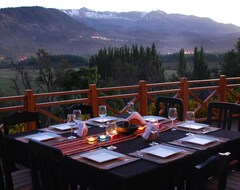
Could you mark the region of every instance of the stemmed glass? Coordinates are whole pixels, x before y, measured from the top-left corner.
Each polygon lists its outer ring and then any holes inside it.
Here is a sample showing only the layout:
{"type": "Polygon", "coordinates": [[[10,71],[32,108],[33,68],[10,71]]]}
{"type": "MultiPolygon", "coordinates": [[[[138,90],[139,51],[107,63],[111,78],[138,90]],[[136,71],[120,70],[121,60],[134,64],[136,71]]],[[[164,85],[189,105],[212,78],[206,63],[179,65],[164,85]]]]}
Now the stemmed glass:
{"type": "Polygon", "coordinates": [[[168,117],[172,122],[172,129],[170,130],[175,131],[176,129],[174,126],[174,120],[178,119],[177,118],[177,108],[173,107],[171,108],[169,108],[168,113],[168,117]]]}
{"type": "Polygon", "coordinates": [[[193,135],[193,133],[191,131],[191,124],[195,122],[195,115],[194,111],[187,111],[185,117],[186,124],[187,122],[189,125],[189,132],[185,134],[188,135],[193,135]]]}
{"type": "MultiPolygon", "coordinates": [[[[74,120],[77,126],[78,126],[78,123],[82,121],[82,117],[81,110],[77,109],[78,110],[73,110],[74,120]]],[[[74,133],[77,133],[77,130],[75,130],[74,133]]]]}
{"type": "Polygon", "coordinates": [[[131,115],[134,111],[134,102],[128,102],[127,105],[127,112],[131,115]]]}
{"type": "MultiPolygon", "coordinates": [[[[154,139],[159,130],[159,124],[157,120],[151,119],[147,125],[149,131],[153,134],[154,137],[154,139]]],[[[153,146],[157,145],[159,144],[153,141],[148,145],[153,146]]]]}
{"type": "Polygon", "coordinates": [[[104,118],[107,114],[107,110],[106,106],[102,105],[100,105],[99,108],[99,116],[101,117],[101,121],[102,121],[100,125],[100,127],[105,127],[104,123],[103,125],[104,121],[104,118]]]}
{"type": "Polygon", "coordinates": [[[71,128],[71,136],[68,137],[68,139],[74,139],[77,137],[73,136],[73,126],[77,125],[76,124],[74,120],[74,114],[68,114],[67,117],[67,123],[71,128]]]}
{"type": "MultiPolygon", "coordinates": [[[[115,121],[110,121],[112,122],[108,122],[106,128],[106,133],[109,137],[110,135],[111,141],[112,142],[112,139],[114,135],[117,135],[117,126],[115,121]]],[[[111,144],[109,147],[106,148],[109,150],[113,150],[117,148],[117,147],[112,145],[112,143],[111,144]]]]}

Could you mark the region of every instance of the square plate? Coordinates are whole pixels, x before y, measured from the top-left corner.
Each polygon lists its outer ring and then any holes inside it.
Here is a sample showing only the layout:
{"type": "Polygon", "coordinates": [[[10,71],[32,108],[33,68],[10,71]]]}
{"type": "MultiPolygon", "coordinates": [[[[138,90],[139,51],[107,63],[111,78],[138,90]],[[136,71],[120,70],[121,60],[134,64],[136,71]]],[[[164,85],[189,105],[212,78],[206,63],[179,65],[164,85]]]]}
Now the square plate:
{"type": "Polygon", "coordinates": [[[124,154],[118,153],[110,150],[104,149],[99,149],[97,150],[96,150],[88,152],[81,154],[81,156],[96,162],[100,163],[111,160],[125,156],[124,154]]]}
{"type": "Polygon", "coordinates": [[[218,141],[219,140],[218,138],[202,135],[190,135],[192,136],[185,137],[181,139],[179,139],[183,142],[193,143],[195,144],[202,145],[206,145],[212,142],[218,141]]]}
{"type": "Polygon", "coordinates": [[[47,140],[59,137],[60,137],[62,136],[53,133],[47,132],[41,132],[43,133],[39,133],[31,135],[25,136],[25,138],[34,140],[41,141],[47,140]]]}
{"type": "Polygon", "coordinates": [[[50,126],[50,128],[56,129],[62,131],[66,130],[70,130],[71,128],[71,126],[66,123],[62,123],[64,124],[59,124],[50,126]]]}
{"type": "Polygon", "coordinates": [[[99,117],[93,118],[89,120],[91,120],[96,122],[103,123],[110,121],[117,120],[117,117],[107,116],[103,118],[99,117]]]}
{"type": "MultiPolygon", "coordinates": [[[[201,123],[191,123],[191,129],[195,130],[199,130],[209,126],[209,125],[201,123]]],[[[177,127],[185,128],[189,129],[190,128],[190,124],[185,122],[177,125],[179,126],[177,127]]]]}
{"type": "Polygon", "coordinates": [[[167,118],[159,116],[147,115],[149,116],[143,116],[143,118],[145,121],[149,121],[153,119],[154,120],[158,120],[158,121],[167,119],[167,118]]]}
{"type": "Polygon", "coordinates": [[[146,148],[141,150],[141,152],[151,154],[155,156],[162,157],[160,158],[165,158],[170,156],[184,151],[183,149],[173,147],[165,145],[160,145],[162,144],[146,148]]]}

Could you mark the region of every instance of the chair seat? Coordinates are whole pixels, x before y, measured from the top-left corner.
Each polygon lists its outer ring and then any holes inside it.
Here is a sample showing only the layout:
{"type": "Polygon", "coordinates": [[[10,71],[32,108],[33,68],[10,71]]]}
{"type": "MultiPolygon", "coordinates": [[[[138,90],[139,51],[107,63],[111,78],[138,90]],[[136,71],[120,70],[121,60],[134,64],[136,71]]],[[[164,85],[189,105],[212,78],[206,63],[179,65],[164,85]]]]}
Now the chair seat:
{"type": "Polygon", "coordinates": [[[11,173],[14,189],[15,190],[32,190],[32,183],[30,169],[21,169],[23,170],[18,170],[11,173]]]}

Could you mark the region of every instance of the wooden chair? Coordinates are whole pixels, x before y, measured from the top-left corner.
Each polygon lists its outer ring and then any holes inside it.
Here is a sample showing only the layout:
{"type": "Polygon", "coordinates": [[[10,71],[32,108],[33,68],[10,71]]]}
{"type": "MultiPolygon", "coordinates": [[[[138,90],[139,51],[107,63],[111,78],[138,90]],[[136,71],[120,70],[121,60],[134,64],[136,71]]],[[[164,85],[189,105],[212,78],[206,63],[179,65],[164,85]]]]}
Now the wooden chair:
{"type": "Polygon", "coordinates": [[[230,155],[229,151],[225,153],[220,153],[216,156],[212,156],[202,163],[198,165],[194,168],[192,176],[192,180],[190,184],[190,190],[239,190],[240,188],[240,172],[228,169],[229,163],[230,155]]]}
{"type": "Polygon", "coordinates": [[[80,112],[84,115],[89,115],[90,118],[93,118],[94,116],[92,106],[87,105],[83,104],[74,104],[70,106],[66,109],[65,110],[65,119],[67,115],[68,114],[73,113],[73,110],[78,109],[82,111],[80,112]]]}
{"type": "Polygon", "coordinates": [[[237,125],[234,126],[238,127],[235,129],[238,131],[240,131],[240,106],[239,104],[223,102],[211,102],[210,104],[209,102],[208,108],[207,121],[209,125],[213,125],[214,122],[216,122],[216,126],[219,128],[225,129],[228,130],[233,130],[233,122],[237,121],[236,122],[237,125]],[[234,117],[234,114],[236,114],[236,117],[234,117]]]}
{"type": "Polygon", "coordinates": [[[183,102],[180,98],[166,97],[158,97],[156,100],[156,104],[155,115],[158,116],[160,115],[164,117],[168,118],[168,109],[171,107],[177,107],[178,115],[178,119],[179,121],[183,121],[183,102]]]}
{"type": "Polygon", "coordinates": [[[17,124],[33,122],[35,122],[37,128],[40,128],[40,124],[39,119],[38,112],[19,111],[18,111],[11,114],[2,118],[2,122],[4,129],[4,134],[9,134],[9,129],[17,124]]]}
{"type": "Polygon", "coordinates": [[[2,130],[0,130],[0,161],[1,179],[1,187],[0,185],[1,190],[31,190],[32,188],[32,183],[31,179],[30,170],[28,169],[16,169],[14,159],[12,159],[9,152],[9,148],[7,148],[6,143],[2,130]]]}
{"type": "Polygon", "coordinates": [[[189,189],[192,190],[212,190],[210,189],[219,190],[225,190],[226,188],[227,174],[228,170],[228,166],[230,155],[231,154],[227,152],[222,154],[220,152],[217,156],[213,155],[203,162],[195,166],[191,175],[191,179],[189,185],[189,189]]]}
{"type": "Polygon", "coordinates": [[[33,184],[34,189],[37,190],[64,190],[68,189],[68,185],[66,181],[66,176],[64,162],[64,157],[61,151],[61,150],[43,143],[38,141],[30,140],[29,143],[29,147],[30,167],[33,184]]]}

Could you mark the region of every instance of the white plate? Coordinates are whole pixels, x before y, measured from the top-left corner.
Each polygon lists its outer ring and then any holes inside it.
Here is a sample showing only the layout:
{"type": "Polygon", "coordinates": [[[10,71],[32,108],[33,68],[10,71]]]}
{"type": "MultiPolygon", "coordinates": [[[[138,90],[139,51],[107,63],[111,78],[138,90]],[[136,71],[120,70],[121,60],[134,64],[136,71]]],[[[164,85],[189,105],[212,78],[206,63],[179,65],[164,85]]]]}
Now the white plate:
{"type": "Polygon", "coordinates": [[[159,144],[161,145],[158,145],[146,148],[141,150],[141,152],[150,154],[161,157],[161,158],[165,158],[170,156],[184,151],[183,149],[173,147],[164,145],[159,144]]]}
{"type": "Polygon", "coordinates": [[[43,133],[39,133],[31,135],[25,136],[25,138],[34,140],[41,141],[47,140],[59,137],[60,137],[62,136],[53,133],[47,132],[41,132],[43,133]]]}
{"type": "Polygon", "coordinates": [[[201,135],[192,135],[181,139],[180,139],[181,141],[186,142],[192,143],[200,145],[204,145],[208,144],[212,142],[218,141],[220,139],[213,137],[201,135]]]}
{"type": "Polygon", "coordinates": [[[97,122],[104,123],[110,121],[117,120],[117,117],[107,116],[103,118],[99,117],[93,118],[89,120],[91,120],[97,122]]]}
{"type": "Polygon", "coordinates": [[[160,121],[161,120],[167,119],[167,118],[159,116],[156,116],[150,115],[148,116],[143,116],[143,118],[145,121],[156,120],[160,121]]]}
{"type": "Polygon", "coordinates": [[[188,128],[189,130],[191,124],[191,129],[195,130],[199,130],[209,126],[209,125],[201,123],[192,123],[190,124],[185,122],[178,125],[178,126],[182,128],[188,128]]]}
{"type": "Polygon", "coordinates": [[[55,128],[53,129],[61,130],[62,131],[71,129],[71,126],[70,126],[66,123],[62,124],[59,124],[50,126],[50,128],[55,128]]]}
{"type": "Polygon", "coordinates": [[[87,158],[96,162],[100,163],[111,160],[121,157],[125,156],[124,154],[118,153],[110,150],[104,149],[98,149],[100,150],[96,150],[81,154],[81,156],[87,158]]]}

